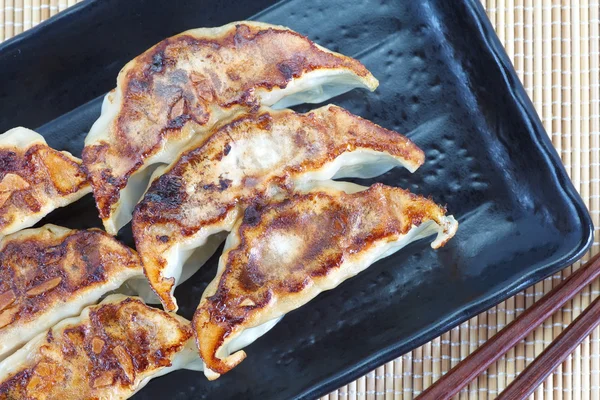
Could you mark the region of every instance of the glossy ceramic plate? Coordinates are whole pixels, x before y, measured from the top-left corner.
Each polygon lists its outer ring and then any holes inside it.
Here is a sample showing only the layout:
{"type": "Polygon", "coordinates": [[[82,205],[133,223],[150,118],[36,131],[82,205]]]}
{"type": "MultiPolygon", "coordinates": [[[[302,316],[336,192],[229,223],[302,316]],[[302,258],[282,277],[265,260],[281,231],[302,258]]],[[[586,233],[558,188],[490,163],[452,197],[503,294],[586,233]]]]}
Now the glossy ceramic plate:
{"type": "MultiPolygon", "coordinates": [[[[231,398],[256,399],[315,398],[426,342],[511,295],[570,264],[584,253],[592,238],[592,224],[492,28],[477,0],[436,1],[432,0],[287,0],[273,5],[266,1],[229,1],[99,0],[86,2],[0,46],[0,129],[21,125],[39,129],[51,145],[80,155],[87,130],[99,114],[101,97],[114,86],[117,73],[128,60],[165,37],[193,27],[214,26],[248,18],[289,26],[331,49],[359,58],[382,83],[374,94],[356,90],[330,101],[388,128],[403,132],[426,151],[427,163],[413,176],[398,168],[375,180],[404,187],[417,193],[430,195],[460,220],[459,232],[442,251],[432,251],[426,242],[415,243],[285,317],[279,325],[247,349],[248,357],[239,367],[215,382],[208,382],[202,374],[182,370],[153,381],[135,397],[139,399],[168,399],[231,398]]],[[[72,206],[55,212],[45,220],[72,228],[101,226],[90,196],[72,206]]],[[[216,269],[217,256],[195,276],[176,290],[183,315],[189,318],[216,269]]],[[[126,228],[119,237],[129,244],[133,244],[126,228]]]]}

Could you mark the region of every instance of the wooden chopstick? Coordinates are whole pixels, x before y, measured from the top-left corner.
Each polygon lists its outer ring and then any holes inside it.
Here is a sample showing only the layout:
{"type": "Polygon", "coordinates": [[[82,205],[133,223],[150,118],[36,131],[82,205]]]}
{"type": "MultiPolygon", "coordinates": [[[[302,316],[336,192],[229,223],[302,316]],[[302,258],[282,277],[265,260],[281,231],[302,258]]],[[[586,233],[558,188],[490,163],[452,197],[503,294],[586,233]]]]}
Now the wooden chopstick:
{"type": "MultiPolygon", "coordinates": [[[[571,275],[529,308],[474,352],[463,360],[417,397],[418,400],[435,400],[448,399],[455,395],[465,386],[483,372],[493,363],[560,308],[567,301],[600,275],[600,254],[597,254],[578,270],[571,275]]],[[[567,348],[563,346],[554,352],[567,348]]],[[[580,331],[576,331],[570,339],[580,331]]],[[[593,311],[591,315],[596,315],[593,311]]]]}
{"type": "Polygon", "coordinates": [[[592,331],[600,322],[600,298],[596,298],[589,307],[581,314],[536,358],[497,398],[502,400],[513,399],[524,399],[530,394],[561,364],[592,331]]]}

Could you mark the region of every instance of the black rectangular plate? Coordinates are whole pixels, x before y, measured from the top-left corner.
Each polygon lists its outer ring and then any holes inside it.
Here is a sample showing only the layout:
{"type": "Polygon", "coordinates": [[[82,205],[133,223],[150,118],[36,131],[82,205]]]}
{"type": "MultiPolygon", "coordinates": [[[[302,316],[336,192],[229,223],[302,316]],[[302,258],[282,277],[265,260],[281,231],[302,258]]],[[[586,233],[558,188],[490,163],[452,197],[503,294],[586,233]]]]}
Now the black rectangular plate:
{"type": "MultiPolygon", "coordinates": [[[[374,180],[405,187],[417,193],[430,195],[460,220],[458,235],[442,250],[433,252],[424,240],[376,264],[368,270],[285,317],[281,323],[247,349],[248,357],[238,368],[212,383],[201,374],[182,370],[152,381],[135,399],[247,398],[251,399],[314,398],[336,388],[431,339],[578,259],[590,245],[593,229],[588,213],[570,182],[478,0],[439,1],[435,0],[287,0],[271,6],[270,1],[231,1],[89,0],[0,46],[0,130],[6,130],[16,125],[38,128],[52,146],[80,155],[85,134],[99,113],[100,97],[114,86],[117,73],[128,60],[164,38],[190,28],[219,25],[248,18],[289,26],[328,48],[359,58],[382,83],[374,94],[356,90],[331,101],[388,128],[405,133],[426,151],[427,163],[413,175],[396,169],[374,180]]],[[[44,220],[74,228],[101,226],[90,196],[71,206],[57,211],[44,220]]],[[[208,265],[176,291],[184,316],[190,318],[203,290],[214,275],[217,257],[213,257],[208,265]]],[[[119,236],[130,245],[132,240],[126,231],[119,236]]]]}

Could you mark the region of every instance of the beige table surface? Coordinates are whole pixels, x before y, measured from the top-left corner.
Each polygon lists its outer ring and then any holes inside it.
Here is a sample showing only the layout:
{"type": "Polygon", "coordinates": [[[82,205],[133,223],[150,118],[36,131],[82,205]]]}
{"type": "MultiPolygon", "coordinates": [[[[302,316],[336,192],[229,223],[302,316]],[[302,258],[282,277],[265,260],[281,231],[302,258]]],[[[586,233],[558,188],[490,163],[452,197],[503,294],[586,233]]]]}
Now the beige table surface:
{"type": "MultiPolygon", "coordinates": [[[[481,0],[488,14],[544,124],[573,182],[590,210],[595,226],[599,226],[600,208],[600,140],[599,0],[580,1],[528,0],[481,0]]],[[[411,399],[492,336],[571,272],[571,267],[522,292],[421,347],[375,370],[354,382],[328,395],[323,399],[411,399]]],[[[599,280],[575,298],[462,392],[460,399],[492,399],[600,293],[599,280]]],[[[533,397],[539,399],[600,399],[600,328],[596,330],[537,391],[533,397]]],[[[0,43],[80,1],[75,0],[0,0],[0,43]]],[[[598,252],[598,242],[594,242],[591,253],[598,252]]]]}

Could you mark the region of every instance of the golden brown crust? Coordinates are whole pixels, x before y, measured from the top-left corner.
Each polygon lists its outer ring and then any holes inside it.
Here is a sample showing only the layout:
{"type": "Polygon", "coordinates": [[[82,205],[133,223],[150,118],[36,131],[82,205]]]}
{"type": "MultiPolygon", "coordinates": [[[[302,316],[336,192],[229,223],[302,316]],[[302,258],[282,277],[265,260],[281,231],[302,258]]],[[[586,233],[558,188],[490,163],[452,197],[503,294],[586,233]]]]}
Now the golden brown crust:
{"type": "Polygon", "coordinates": [[[136,391],[142,379],[165,367],[170,366],[174,355],[183,348],[192,335],[189,325],[180,319],[159,310],[146,306],[139,299],[128,298],[122,301],[90,307],[89,312],[81,321],[50,330],[46,335],[46,340],[33,348],[19,368],[0,384],[0,400],[19,399],[57,399],[128,398],[136,391]]]}
{"type": "Polygon", "coordinates": [[[78,159],[67,154],[53,149],[42,143],[38,143],[24,149],[11,146],[0,146],[0,235],[5,234],[15,223],[33,214],[38,214],[50,203],[57,204],[61,202],[61,198],[66,198],[89,186],[86,175],[78,159]]]}
{"type": "Polygon", "coordinates": [[[245,329],[264,323],[306,303],[320,292],[359,272],[369,265],[357,266],[368,262],[361,259],[375,246],[381,246],[396,240],[427,221],[433,221],[441,226],[445,225],[445,210],[430,200],[401,189],[377,184],[366,190],[353,194],[338,192],[319,191],[292,195],[289,199],[264,206],[257,204],[247,208],[242,222],[232,234],[239,241],[223,254],[217,277],[208,287],[194,317],[193,325],[201,356],[209,369],[220,374],[226,373],[244,358],[238,355],[233,362],[217,355],[224,343],[245,329]]]}
{"type": "Polygon", "coordinates": [[[170,169],[153,183],[134,212],[133,231],[147,276],[168,310],[173,310],[175,306],[169,294],[174,282],[161,276],[161,270],[166,264],[164,255],[172,246],[216,225],[227,231],[223,225],[234,218],[247,204],[269,198],[273,192],[292,190],[296,179],[321,170],[343,154],[361,150],[386,155],[402,163],[413,165],[415,169],[424,162],[424,154],[416,145],[402,135],[385,129],[335,106],[326,106],[305,114],[299,114],[289,110],[276,111],[266,110],[253,114],[245,114],[217,131],[199,147],[184,153],[170,169]]]}
{"type": "Polygon", "coordinates": [[[166,39],[133,60],[124,68],[119,77],[118,87],[121,103],[116,117],[109,127],[109,135],[101,141],[85,147],[82,157],[90,175],[100,216],[105,219],[110,216],[112,207],[119,201],[119,191],[125,187],[130,176],[141,167],[145,159],[159,152],[166,140],[178,140],[192,134],[190,128],[199,133],[209,128],[224,115],[241,110],[252,110],[259,106],[259,93],[286,87],[290,82],[311,71],[332,69],[347,70],[359,76],[376,81],[359,61],[321,49],[305,37],[288,29],[251,23],[239,23],[215,36],[203,36],[191,31],[166,39]]]}
{"type": "Polygon", "coordinates": [[[141,271],[140,259],[134,251],[100,230],[75,231],[46,225],[41,228],[24,231],[5,237],[0,245],[0,340],[7,340],[3,334],[9,329],[17,329],[36,322],[41,316],[90,292],[114,280],[122,280],[123,275],[138,275],[141,271]]]}

